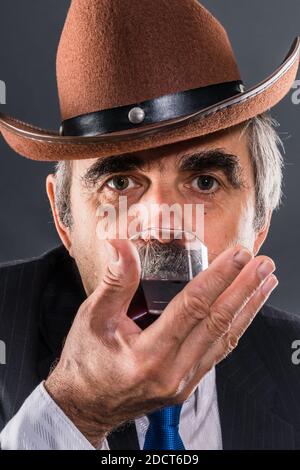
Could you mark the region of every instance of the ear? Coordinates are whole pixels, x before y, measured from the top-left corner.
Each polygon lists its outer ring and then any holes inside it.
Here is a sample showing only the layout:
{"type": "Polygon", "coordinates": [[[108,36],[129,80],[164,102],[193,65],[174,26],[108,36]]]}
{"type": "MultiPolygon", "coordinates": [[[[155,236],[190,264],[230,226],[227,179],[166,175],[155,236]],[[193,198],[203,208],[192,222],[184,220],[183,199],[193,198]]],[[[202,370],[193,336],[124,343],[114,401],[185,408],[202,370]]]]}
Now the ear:
{"type": "Polygon", "coordinates": [[[71,256],[73,257],[72,252],[72,246],[70,233],[70,229],[64,225],[60,219],[56,208],[55,201],[56,184],[55,175],[51,174],[47,176],[46,183],[46,189],[51,208],[54,221],[59,237],[71,256]]]}
{"type": "Polygon", "coordinates": [[[266,221],[264,225],[261,229],[257,234],[254,244],[254,248],[253,249],[254,255],[256,255],[260,249],[266,238],[269,231],[271,220],[272,215],[272,211],[269,211],[266,221]]]}

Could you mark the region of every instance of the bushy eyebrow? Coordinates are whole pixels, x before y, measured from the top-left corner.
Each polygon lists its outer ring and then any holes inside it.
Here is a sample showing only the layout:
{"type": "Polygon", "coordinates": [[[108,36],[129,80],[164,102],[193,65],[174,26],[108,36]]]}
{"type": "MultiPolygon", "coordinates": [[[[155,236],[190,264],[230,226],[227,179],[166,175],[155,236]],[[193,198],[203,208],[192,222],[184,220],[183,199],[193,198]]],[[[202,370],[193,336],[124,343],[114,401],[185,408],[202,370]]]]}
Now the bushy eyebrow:
{"type": "Polygon", "coordinates": [[[219,170],[223,172],[232,186],[237,189],[244,186],[243,171],[239,158],[235,155],[227,153],[221,149],[211,149],[213,150],[208,150],[183,156],[181,160],[180,167],[180,171],[197,171],[202,172],[208,170],[219,170]]]}
{"type": "MultiPolygon", "coordinates": [[[[242,169],[239,159],[236,155],[226,153],[223,149],[212,149],[195,152],[181,156],[179,162],[179,171],[196,171],[202,172],[208,170],[219,170],[224,173],[232,187],[239,188],[243,186],[242,169]]],[[[143,158],[136,153],[128,153],[126,154],[99,158],[92,164],[81,178],[83,185],[89,188],[93,188],[96,184],[103,176],[118,173],[124,173],[135,170],[142,170],[149,166],[152,162],[143,158]]]]}
{"type": "Polygon", "coordinates": [[[122,155],[119,155],[107,157],[103,157],[96,160],[96,162],[91,165],[86,172],[81,178],[82,183],[86,186],[93,187],[97,182],[101,178],[106,175],[131,171],[133,170],[142,169],[145,167],[145,161],[137,155],[133,154],[126,154],[122,155]]]}

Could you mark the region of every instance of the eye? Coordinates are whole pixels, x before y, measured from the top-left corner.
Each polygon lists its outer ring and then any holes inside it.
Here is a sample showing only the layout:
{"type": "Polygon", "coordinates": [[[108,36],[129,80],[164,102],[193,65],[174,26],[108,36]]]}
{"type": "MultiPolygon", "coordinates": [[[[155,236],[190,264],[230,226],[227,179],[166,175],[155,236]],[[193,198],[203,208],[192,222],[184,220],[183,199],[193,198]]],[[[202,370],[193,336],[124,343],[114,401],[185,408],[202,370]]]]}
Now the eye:
{"type": "Polygon", "coordinates": [[[197,190],[201,192],[212,193],[216,192],[218,188],[220,185],[218,181],[213,177],[209,175],[202,175],[195,178],[193,179],[192,184],[193,189],[197,190]]]}
{"type": "Polygon", "coordinates": [[[132,178],[125,176],[121,175],[117,175],[106,182],[107,186],[112,189],[118,191],[124,191],[132,188],[136,186],[136,184],[132,178]]]}

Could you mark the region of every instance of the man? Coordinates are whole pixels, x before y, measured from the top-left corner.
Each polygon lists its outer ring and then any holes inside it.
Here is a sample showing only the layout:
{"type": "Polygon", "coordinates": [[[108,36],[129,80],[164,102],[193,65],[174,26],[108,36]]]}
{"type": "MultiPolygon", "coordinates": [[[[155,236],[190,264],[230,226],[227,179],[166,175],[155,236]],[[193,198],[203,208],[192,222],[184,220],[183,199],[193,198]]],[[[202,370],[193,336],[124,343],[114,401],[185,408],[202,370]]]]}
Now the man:
{"type": "Polygon", "coordinates": [[[7,142],[19,153],[32,159],[59,161],[56,173],[47,177],[47,192],[62,246],[35,259],[3,266],[0,271],[2,336],[8,346],[7,367],[1,369],[1,445],[2,449],[291,449],[300,447],[300,408],[297,398],[300,387],[299,371],[291,359],[293,341],[300,336],[300,323],[298,317],[264,304],[277,283],[273,260],[258,253],[267,235],[273,210],[279,205],[281,190],[281,158],[278,139],[267,111],[288,92],[296,75],[299,59],[299,39],[295,41],[285,60],[272,75],[250,90],[244,89],[227,35],[221,25],[195,0],[150,1],[140,0],[88,0],[72,0],[57,54],[57,72],[62,118],[60,134],[37,128],[4,115],[0,115],[0,129],[7,142]],[[97,210],[110,204],[120,218],[119,198],[126,195],[129,207],[139,202],[147,207],[157,204],[201,204],[204,208],[204,241],[208,248],[209,266],[188,283],[151,326],[143,330],[126,314],[140,280],[140,263],[135,244],[125,239],[99,240],[97,210]]]}

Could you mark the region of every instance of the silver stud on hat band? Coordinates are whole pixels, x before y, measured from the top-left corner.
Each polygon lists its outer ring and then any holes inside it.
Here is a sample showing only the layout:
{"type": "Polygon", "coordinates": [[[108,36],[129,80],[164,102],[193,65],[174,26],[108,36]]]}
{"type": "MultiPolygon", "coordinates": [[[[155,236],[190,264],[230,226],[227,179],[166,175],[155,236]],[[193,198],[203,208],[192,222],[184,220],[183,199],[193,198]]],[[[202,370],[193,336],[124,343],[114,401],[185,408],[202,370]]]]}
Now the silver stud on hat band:
{"type": "Polygon", "coordinates": [[[138,124],[144,121],[145,117],[145,113],[143,109],[139,107],[134,107],[129,111],[128,116],[129,121],[133,124],[138,124]]]}

